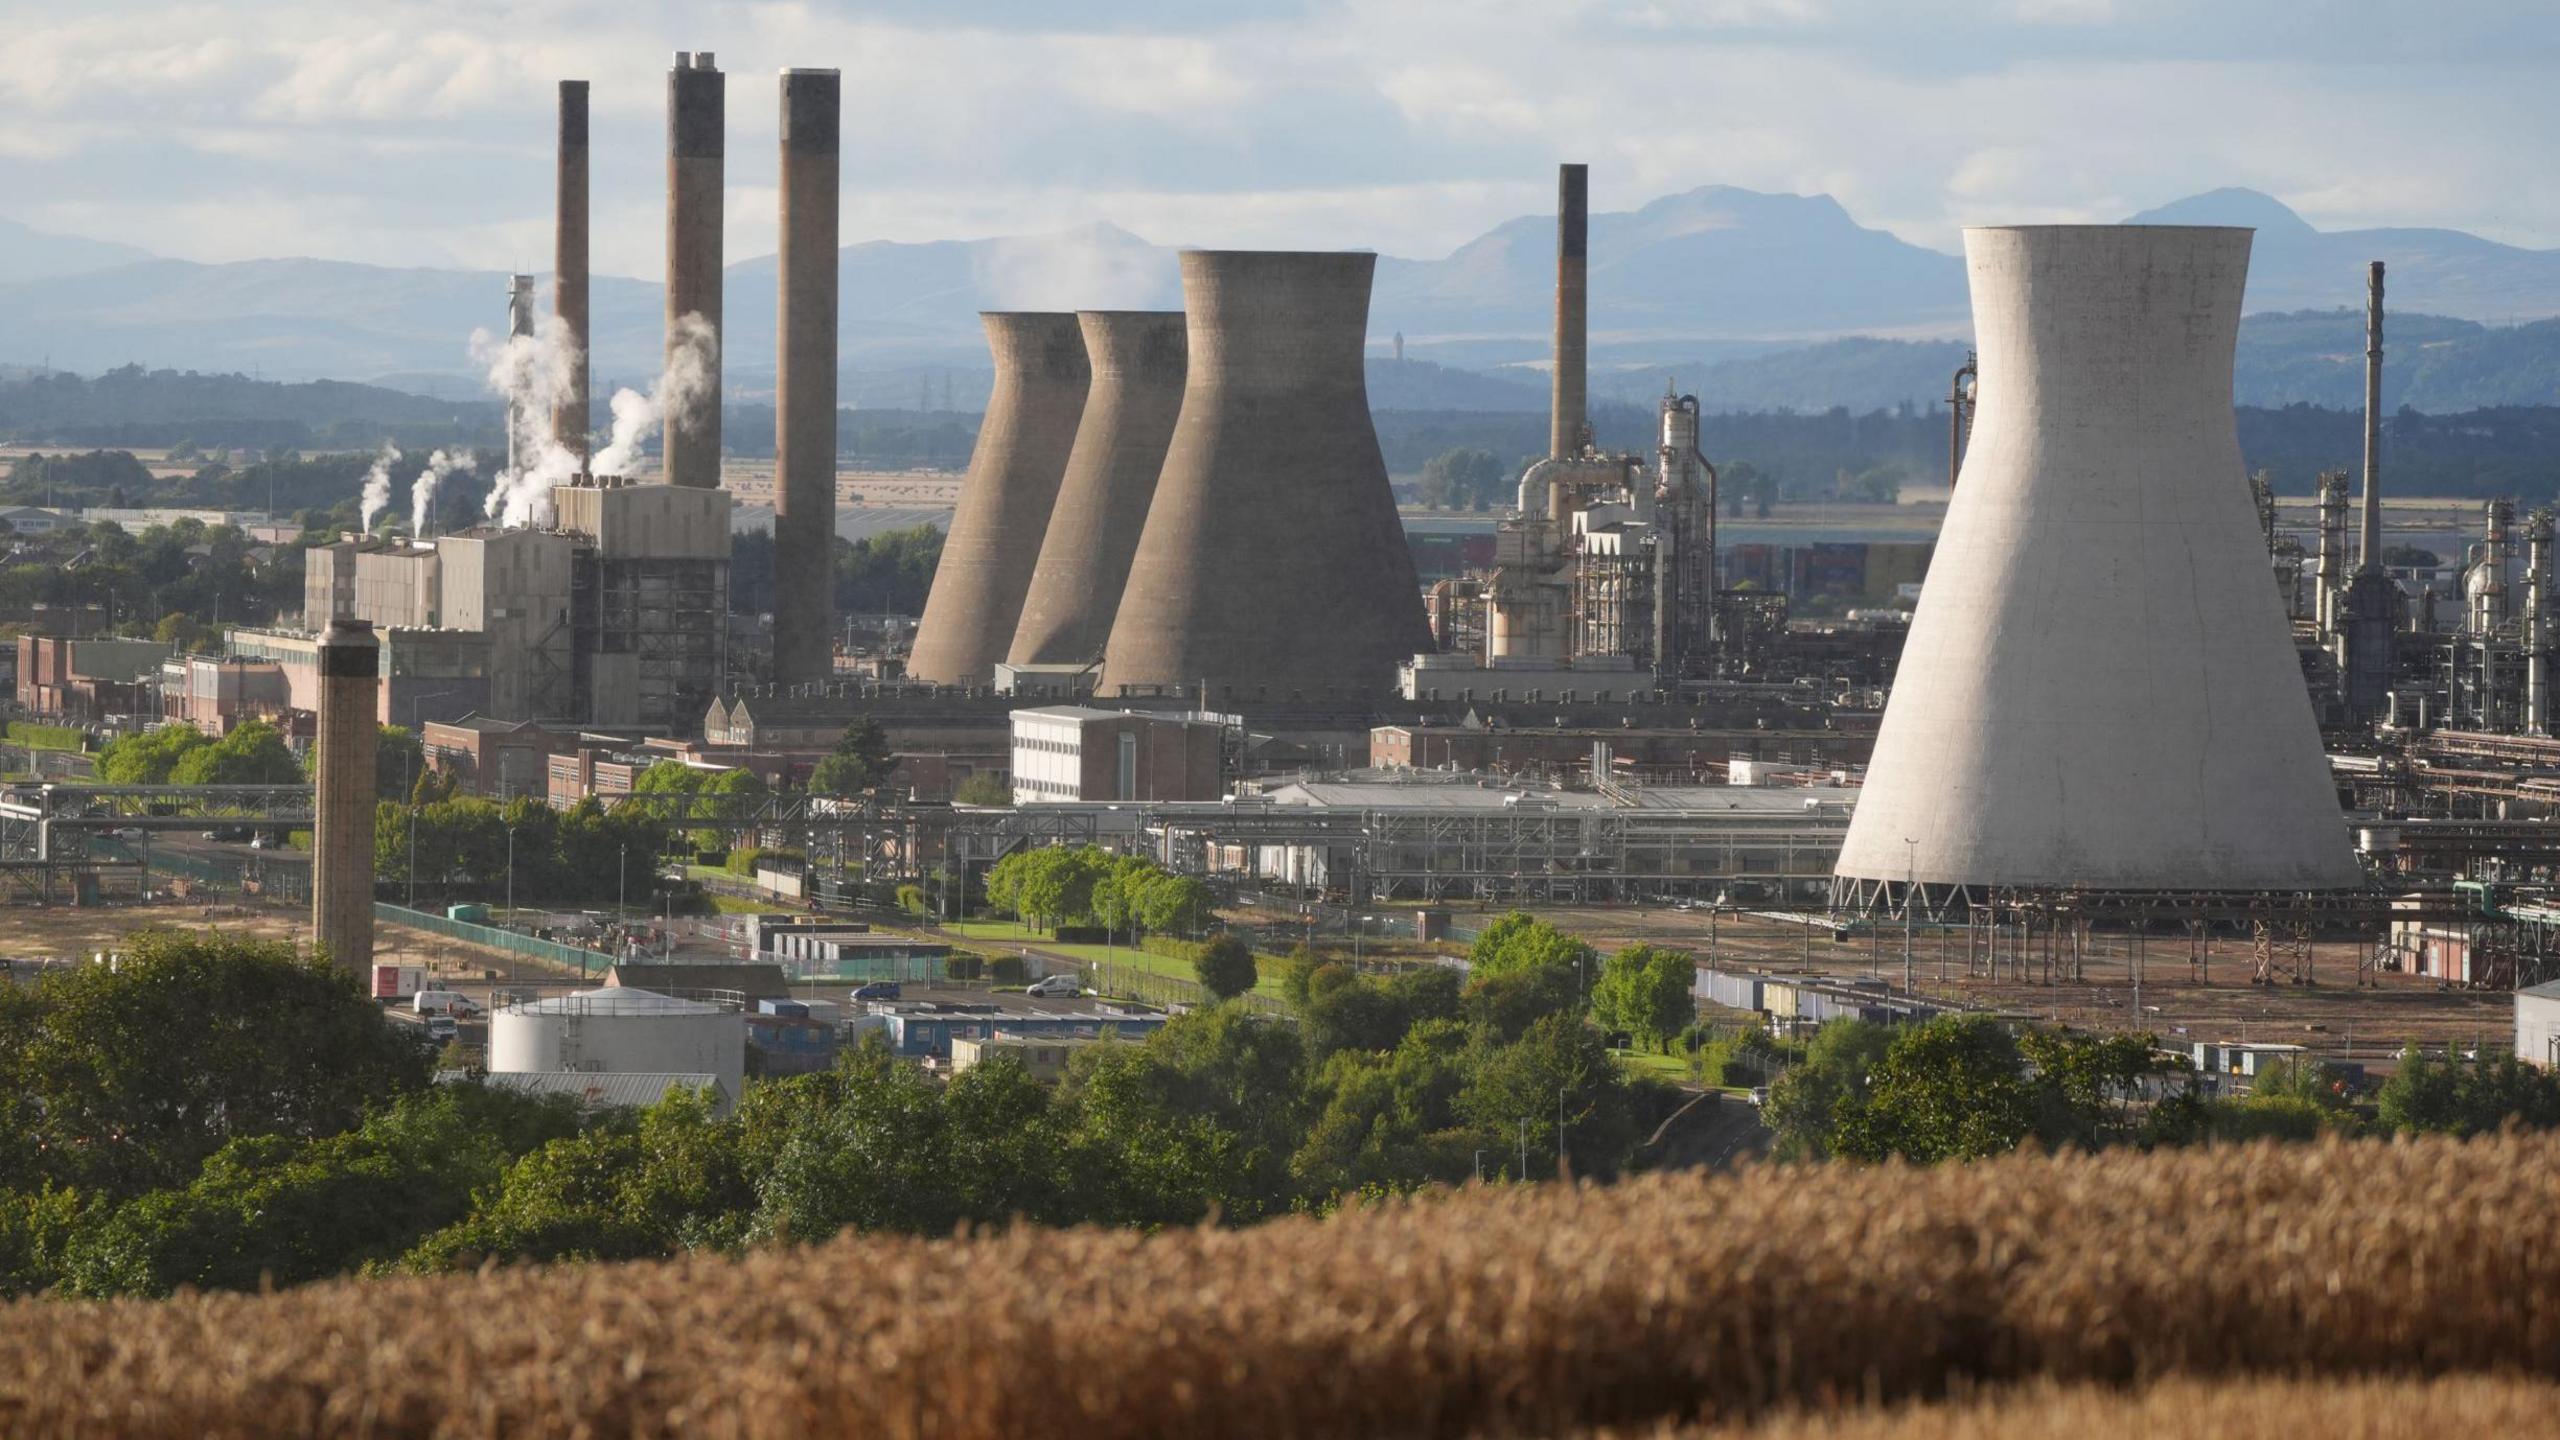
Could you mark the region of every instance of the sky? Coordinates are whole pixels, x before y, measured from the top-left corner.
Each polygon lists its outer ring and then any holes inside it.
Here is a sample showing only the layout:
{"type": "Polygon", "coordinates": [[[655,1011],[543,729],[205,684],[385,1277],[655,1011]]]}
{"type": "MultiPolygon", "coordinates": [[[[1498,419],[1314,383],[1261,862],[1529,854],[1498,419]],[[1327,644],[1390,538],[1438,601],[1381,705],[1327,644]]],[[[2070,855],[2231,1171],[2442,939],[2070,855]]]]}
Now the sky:
{"type": "Polygon", "coordinates": [[[1947,251],[1963,224],[2104,220],[2229,184],[2273,193],[2321,228],[2443,225],[2534,248],[2560,248],[2560,187],[2547,179],[2560,119],[2560,7],[2549,0],[1966,0],[876,0],[431,0],[0,0],[0,217],[207,262],[293,255],[399,265],[548,269],[554,81],[593,82],[595,269],[654,276],[662,247],[665,71],[675,50],[710,49],[728,75],[728,257],[773,250],[777,69],[830,65],[845,72],[844,238],[914,241],[1035,233],[1106,220],[1160,243],[1443,254],[1506,218],[1551,210],[1556,161],[1590,162],[1594,208],[1615,211],[1704,184],[1834,196],[1862,223],[1947,251]]]}

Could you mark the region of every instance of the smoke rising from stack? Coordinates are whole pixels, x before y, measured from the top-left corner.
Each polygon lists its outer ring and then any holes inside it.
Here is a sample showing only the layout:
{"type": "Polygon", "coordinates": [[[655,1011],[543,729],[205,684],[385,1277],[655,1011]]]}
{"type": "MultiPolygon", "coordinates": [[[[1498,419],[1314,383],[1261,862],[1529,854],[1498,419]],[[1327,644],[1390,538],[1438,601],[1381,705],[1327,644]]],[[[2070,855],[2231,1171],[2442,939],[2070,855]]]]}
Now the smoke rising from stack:
{"type": "Polygon", "coordinates": [[[413,483],[411,510],[411,529],[414,536],[425,538],[432,516],[434,499],[443,481],[457,471],[466,471],[474,468],[476,457],[471,450],[448,451],[440,449],[433,452],[413,483]]]}
{"type": "Polygon", "coordinates": [[[699,315],[686,315],[677,320],[667,366],[645,393],[625,387],[618,389],[610,402],[612,422],[608,443],[594,455],[590,470],[599,475],[630,475],[638,465],[647,442],[662,431],[680,428],[714,407],[719,382],[718,339],[713,327],[699,315]]]}
{"type": "Polygon", "coordinates": [[[558,441],[550,420],[571,383],[576,351],[557,316],[544,316],[536,323],[533,334],[500,338],[485,330],[474,331],[470,348],[490,390],[506,401],[512,462],[499,471],[483,505],[484,514],[507,528],[550,522],[550,488],[573,479],[580,471],[579,457],[558,441]]]}
{"type": "Polygon", "coordinates": [[[402,452],[394,445],[386,441],[371,464],[363,483],[360,498],[360,531],[369,533],[377,519],[390,504],[391,488],[390,468],[401,459],[402,452]]]}

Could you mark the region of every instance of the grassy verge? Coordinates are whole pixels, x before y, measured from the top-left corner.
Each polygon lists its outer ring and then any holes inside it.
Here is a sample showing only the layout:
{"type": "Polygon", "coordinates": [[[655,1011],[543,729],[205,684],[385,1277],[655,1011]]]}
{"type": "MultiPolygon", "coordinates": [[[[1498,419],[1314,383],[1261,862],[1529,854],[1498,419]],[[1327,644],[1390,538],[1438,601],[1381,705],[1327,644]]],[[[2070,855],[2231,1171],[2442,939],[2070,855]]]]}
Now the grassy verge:
{"type": "MultiPolygon", "coordinates": [[[[1011,921],[967,921],[941,926],[944,933],[996,944],[1020,944],[1048,953],[1069,957],[1086,964],[1109,963],[1140,972],[1187,981],[1197,979],[1192,966],[1186,960],[1155,954],[1133,946],[1058,942],[1027,926],[1011,921]]],[[[1277,1000],[1281,998],[1276,956],[1258,955],[1261,965],[1256,991],[1277,1000]]]]}
{"type": "Polygon", "coordinates": [[[1691,1057],[1684,1054],[1666,1054],[1642,1049],[1623,1049],[1610,1052],[1621,1066],[1632,1073],[1651,1076],[1675,1083],[1693,1083],[1695,1079],[1691,1065],[1691,1057]]]}

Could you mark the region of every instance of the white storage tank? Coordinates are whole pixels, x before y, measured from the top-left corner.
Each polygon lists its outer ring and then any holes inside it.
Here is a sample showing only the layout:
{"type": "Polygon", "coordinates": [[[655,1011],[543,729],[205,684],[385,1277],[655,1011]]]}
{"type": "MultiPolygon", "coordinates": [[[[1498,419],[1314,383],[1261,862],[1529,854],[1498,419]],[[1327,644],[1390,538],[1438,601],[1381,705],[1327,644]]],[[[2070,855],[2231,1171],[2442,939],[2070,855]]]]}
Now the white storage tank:
{"type": "Polygon", "coordinates": [[[729,1098],[742,1093],[746,1025],[741,1011],[716,1003],[678,998],[629,987],[608,986],[510,1005],[495,1012],[490,1022],[488,1066],[491,1073],[566,1072],[629,1074],[706,1074],[715,1076],[729,1098]]]}

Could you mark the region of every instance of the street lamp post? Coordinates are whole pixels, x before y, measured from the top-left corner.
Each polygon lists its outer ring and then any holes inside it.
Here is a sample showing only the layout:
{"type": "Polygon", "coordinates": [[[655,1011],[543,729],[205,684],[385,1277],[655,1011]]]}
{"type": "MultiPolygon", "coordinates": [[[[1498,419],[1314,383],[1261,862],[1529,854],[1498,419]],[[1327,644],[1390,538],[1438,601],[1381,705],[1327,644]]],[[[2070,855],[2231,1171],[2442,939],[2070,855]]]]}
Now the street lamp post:
{"type": "Polygon", "coordinates": [[[1903,980],[1906,996],[1913,990],[1913,945],[1916,898],[1916,840],[1905,836],[1906,856],[1905,930],[1903,948],[1903,980]]]}
{"type": "Polygon", "coordinates": [[[515,877],[514,862],[515,837],[517,827],[513,824],[507,825],[506,900],[507,924],[512,928],[513,920],[513,886],[515,877]]]}

